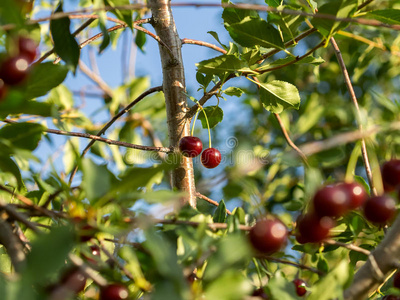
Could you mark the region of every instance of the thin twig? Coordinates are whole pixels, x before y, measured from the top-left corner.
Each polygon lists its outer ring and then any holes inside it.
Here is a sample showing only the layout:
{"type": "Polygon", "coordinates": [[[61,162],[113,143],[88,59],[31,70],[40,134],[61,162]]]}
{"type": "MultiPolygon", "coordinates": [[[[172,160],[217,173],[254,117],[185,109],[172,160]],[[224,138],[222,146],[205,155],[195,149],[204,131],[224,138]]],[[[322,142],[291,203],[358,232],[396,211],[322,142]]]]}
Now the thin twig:
{"type": "Polygon", "coordinates": [[[79,257],[74,254],[70,253],[69,256],[68,256],[72,263],[78,267],[79,267],[82,272],[85,275],[93,280],[98,286],[103,287],[107,285],[107,280],[97,272],[89,266],[79,257]]]}
{"type": "Polygon", "coordinates": [[[263,258],[269,261],[290,265],[302,269],[307,270],[320,275],[325,275],[325,272],[323,272],[317,269],[301,264],[287,260],[281,259],[276,257],[268,256],[260,256],[260,258],[263,258]]]}
{"type": "Polygon", "coordinates": [[[226,50],[219,47],[213,44],[206,42],[198,40],[191,39],[185,38],[184,38],[180,41],[182,41],[182,44],[190,44],[202,46],[207,47],[220,52],[224,54],[228,53],[227,52],[226,50]]]}
{"type": "Polygon", "coordinates": [[[0,243],[4,246],[11,261],[12,265],[15,269],[16,272],[20,273],[24,270],[25,266],[25,259],[24,246],[20,239],[13,233],[12,227],[7,221],[0,219],[0,243]]]}
{"type": "MultiPolygon", "coordinates": [[[[336,56],[343,74],[346,85],[353,103],[356,110],[356,117],[358,124],[359,129],[362,133],[363,129],[362,122],[362,118],[358,103],[351,81],[340,50],[333,36],[330,40],[335,51],[336,56]]],[[[365,140],[361,138],[361,147],[362,155],[364,162],[366,172],[370,187],[373,194],[376,195],[378,194],[375,185],[374,187],[372,172],[371,167],[369,161],[365,140]]]]}
{"type": "MultiPolygon", "coordinates": [[[[400,30],[400,25],[396,24],[389,24],[378,21],[377,20],[361,18],[339,18],[334,15],[319,13],[306,13],[308,12],[294,10],[277,8],[270,6],[250,4],[205,3],[187,2],[189,3],[171,3],[170,6],[175,7],[206,7],[229,8],[233,8],[247,10],[254,10],[267,12],[280,13],[286,15],[291,15],[308,17],[320,19],[325,19],[340,22],[355,23],[357,24],[388,28],[398,30],[400,30]]],[[[148,5],[144,4],[129,4],[131,5],[114,6],[116,7],[107,6],[96,8],[85,8],[74,11],[53,13],[51,16],[41,18],[28,20],[25,24],[29,25],[35,24],[51,20],[65,18],[71,15],[87,13],[91,13],[99,11],[130,10],[135,10],[148,8],[148,5]]],[[[1,30],[6,31],[13,29],[17,25],[13,24],[7,24],[0,27],[1,30]]]]}
{"type": "MultiPolygon", "coordinates": [[[[124,114],[130,110],[131,108],[142,100],[147,96],[153,93],[157,92],[162,91],[162,86],[158,86],[150,89],[144,92],[133,101],[129,104],[110,120],[95,136],[97,136],[97,138],[96,139],[92,139],[83,151],[80,158],[84,157],[91,147],[92,147],[96,140],[101,140],[100,136],[105,133],[106,130],[119,118],[124,114]]],[[[78,169],[78,165],[76,165],[71,173],[69,180],[70,185],[78,169]]],[[[168,153],[172,151],[170,148],[151,147],[147,147],[145,148],[150,148],[162,150],[168,150],[166,151],[157,151],[159,152],[163,152],[168,153]]],[[[133,148],[136,149],[143,150],[145,149],[133,148]]],[[[123,142],[119,142],[117,143],[121,143],[123,142]]]]}
{"type": "Polygon", "coordinates": [[[290,147],[295,150],[302,159],[307,167],[308,166],[309,166],[308,160],[306,155],[297,147],[291,139],[286,129],[284,124],[279,115],[279,114],[274,113],[274,115],[276,118],[276,119],[278,122],[285,139],[290,147]]]}
{"type": "MultiPolygon", "coordinates": [[[[155,219],[154,222],[160,224],[181,225],[185,225],[197,227],[204,224],[205,223],[199,222],[190,221],[178,220],[169,220],[155,219]]],[[[206,224],[209,228],[213,230],[226,229],[228,228],[228,224],[224,223],[206,223],[206,224]]],[[[243,225],[238,225],[238,229],[245,231],[250,231],[252,227],[251,226],[243,225]]]]}
{"type": "MultiPolygon", "coordinates": [[[[199,198],[204,200],[218,207],[219,205],[219,203],[218,202],[213,200],[198,192],[196,192],[196,196],[199,198]]],[[[227,214],[231,215],[232,214],[230,210],[226,209],[227,214]]]]}
{"type": "Polygon", "coordinates": [[[82,60],[80,60],[79,63],[79,67],[82,72],[89,78],[96,83],[99,87],[109,98],[113,98],[113,92],[112,90],[106,82],[98,75],[94,72],[90,70],[82,60]]]}
{"type": "Polygon", "coordinates": [[[338,246],[354,251],[364,254],[368,256],[370,255],[370,251],[357,246],[352,244],[348,244],[330,239],[327,239],[322,242],[325,244],[334,245],[338,246]]]}

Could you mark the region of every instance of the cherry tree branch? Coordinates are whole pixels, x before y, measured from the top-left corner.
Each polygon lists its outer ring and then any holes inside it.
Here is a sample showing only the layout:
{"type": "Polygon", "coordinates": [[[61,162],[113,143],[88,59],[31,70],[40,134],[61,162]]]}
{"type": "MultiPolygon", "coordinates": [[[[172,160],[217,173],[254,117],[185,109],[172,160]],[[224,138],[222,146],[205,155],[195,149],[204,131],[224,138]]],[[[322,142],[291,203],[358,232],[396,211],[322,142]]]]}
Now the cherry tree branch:
{"type": "Polygon", "coordinates": [[[9,257],[14,268],[17,273],[21,273],[24,269],[25,265],[25,260],[26,256],[24,250],[24,246],[20,239],[14,234],[11,224],[4,220],[0,219],[0,242],[5,248],[9,257]]]}
{"type": "MultiPolygon", "coordinates": [[[[356,110],[356,118],[358,123],[359,129],[361,132],[363,131],[362,118],[358,103],[349,75],[339,48],[333,36],[330,40],[335,51],[336,56],[343,74],[346,85],[353,103],[356,110]]],[[[373,181],[372,170],[369,161],[365,140],[361,138],[361,150],[367,176],[371,190],[374,195],[377,195],[377,191],[373,181]]]]}
{"type": "MultiPolygon", "coordinates": [[[[162,91],[162,86],[158,86],[150,89],[144,92],[140,95],[123,109],[110,120],[95,136],[97,136],[98,137],[94,139],[86,146],[81,155],[81,158],[85,156],[86,154],[97,140],[101,140],[100,136],[105,133],[107,129],[113,125],[117,119],[118,119],[124,114],[128,112],[134,106],[142,100],[147,96],[153,93],[157,92],[162,91]]],[[[78,165],[76,165],[71,173],[69,180],[70,185],[78,169],[78,165]]],[[[162,152],[168,153],[172,151],[171,148],[165,148],[163,149],[165,150],[169,149],[168,150],[167,152],[163,151],[159,151],[162,152]]],[[[164,148],[159,147],[151,147],[150,148],[158,149],[162,149],[164,148]]],[[[138,149],[141,150],[145,150],[143,149],[138,149]]]]}
{"type": "Polygon", "coordinates": [[[220,52],[224,54],[228,53],[227,52],[227,51],[213,44],[206,42],[198,40],[191,39],[185,38],[184,38],[180,41],[182,41],[182,44],[190,44],[202,46],[207,47],[220,52]]]}
{"type": "Polygon", "coordinates": [[[268,256],[260,256],[260,258],[263,258],[269,261],[275,262],[278,263],[290,265],[301,269],[307,270],[320,275],[325,275],[325,272],[323,272],[317,269],[301,264],[287,260],[281,259],[276,257],[268,256]]]}
{"type": "MultiPolygon", "coordinates": [[[[219,205],[219,203],[218,202],[213,200],[198,192],[196,192],[196,196],[199,198],[204,200],[218,207],[219,205]]],[[[230,210],[226,209],[227,214],[231,215],[232,214],[230,210]]]]}
{"type": "Polygon", "coordinates": [[[79,67],[82,72],[89,78],[96,83],[99,87],[108,97],[112,98],[113,96],[113,92],[112,90],[104,80],[98,75],[90,70],[82,60],[80,60],[79,63],[79,67]]]}

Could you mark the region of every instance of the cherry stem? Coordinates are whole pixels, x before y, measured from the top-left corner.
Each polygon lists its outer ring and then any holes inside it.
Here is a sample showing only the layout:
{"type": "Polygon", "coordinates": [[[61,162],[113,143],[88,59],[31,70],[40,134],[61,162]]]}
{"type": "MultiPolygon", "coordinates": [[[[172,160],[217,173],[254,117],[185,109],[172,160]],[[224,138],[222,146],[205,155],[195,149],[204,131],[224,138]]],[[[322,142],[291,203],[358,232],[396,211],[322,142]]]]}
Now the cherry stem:
{"type": "MultiPolygon", "coordinates": [[[[209,148],[212,148],[211,136],[209,122],[205,111],[203,107],[199,102],[199,101],[195,100],[196,104],[197,104],[204,114],[206,120],[208,132],[209,140],[209,148]]],[[[196,116],[199,112],[199,109],[196,114],[196,116]]],[[[196,121],[196,118],[193,120],[196,121]]],[[[194,127],[194,122],[193,125],[194,127]]]]}
{"type": "Polygon", "coordinates": [[[198,115],[200,111],[198,109],[194,117],[191,131],[191,133],[192,137],[194,133],[195,123],[197,119],[198,115]]]}

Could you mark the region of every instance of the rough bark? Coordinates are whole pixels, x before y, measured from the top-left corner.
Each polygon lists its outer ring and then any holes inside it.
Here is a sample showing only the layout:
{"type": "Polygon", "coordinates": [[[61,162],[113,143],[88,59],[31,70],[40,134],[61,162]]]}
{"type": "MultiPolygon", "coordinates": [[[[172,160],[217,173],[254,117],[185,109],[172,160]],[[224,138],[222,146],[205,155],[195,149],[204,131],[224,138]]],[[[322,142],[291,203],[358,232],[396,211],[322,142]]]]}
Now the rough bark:
{"type": "MultiPolygon", "coordinates": [[[[164,45],[159,44],[159,49],[161,58],[163,74],[163,90],[166,103],[167,121],[170,146],[176,148],[182,136],[190,135],[190,123],[186,116],[188,109],[185,93],[185,83],[184,70],[181,52],[181,41],[176,29],[171,9],[169,0],[149,0],[149,4],[152,12],[152,24],[155,29],[157,34],[162,41],[164,45]]],[[[172,187],[182,191],[187,191],[187,196],[184,200],[194,207],[196,206],[196,200],[192,159],[183,157],[179,167],[172,172],[171,177],[171,183],[172,187]]]]}
{"type": "Polygon", "coordinates": [[[344,298],[347,300],[361,300],[368,299],[368,295],[378,288],[379,286],[389,274],[395,268],[398,263],[398,259],[400,256],[400,217],[398,217],[389,230],[383,240],[373,252],[371,252],[370,256],[366,263],[360,268],[354,276],[353,282],[344,293],[344,298]]]}

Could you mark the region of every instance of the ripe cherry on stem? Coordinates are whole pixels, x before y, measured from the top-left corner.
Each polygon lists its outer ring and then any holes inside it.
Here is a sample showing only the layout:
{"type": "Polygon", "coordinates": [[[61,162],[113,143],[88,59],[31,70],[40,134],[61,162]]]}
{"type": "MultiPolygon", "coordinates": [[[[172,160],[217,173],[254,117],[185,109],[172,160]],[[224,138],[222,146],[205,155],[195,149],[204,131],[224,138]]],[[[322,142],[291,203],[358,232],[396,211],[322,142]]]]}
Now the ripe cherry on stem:
{"type": "Polygon", "coordinates": [[[19,53],[23,55],[28,59],[29,63],[32,63],[36,57],[37,53],[37,45],[35,41],[30,38],[24,37],[19,37],[18,42],[19,53]]]}
{"type": "Polygon", "coordinates": [[[348,201],[349,209],[355,209],[363,205],[366,200],[367,200],[368,196],[367,192],[365,190],[361,184],[354,182],[350,183],[342,183],[337,186],[341,188],[348,194],[348,201]]]}
{"type": "Polygon", "coordinates": [[[221,153],[215,148],[209,148],[205,150],[204,150],[201,156],[201,161],[204,167],[209,168],[213,168],[217,167],[220,163],[222,158],[221,157],[221,153]]]}
{"type": "Polygon", "coordinates": [[[297,278],[298,279],[294,279],[293,282],[295,286],[297,295],[300,296],[300,297],[305,295],[307,291],[306,288],[306,284],[304,280],[297,278]]]}
{"type": "Polygon", "coordinates": [[[321,217],[326,216],[335,217],[339,217],[343,215],[348,210],[349,206],[349,197],[345,190],[339,186],[326,186],[317,191],[313,199],[313,203],[316,214],[321,217]]]}
{"type": "Polygon", "coordinates": [[[393,190],[396,186],[400,184],[400,160],[396,159],[392,159],[392,160],[385,162],[382,166],[381,171],[382,179],[385,189],[385,191],[389,191],[393,190]]]}
{"type": "Polygon", "coordinates": [[[318,216],[311,213],[307,213],[307,214],[300,216],[297,221],[297,229],[296,240],[300,243],[304,244],[305,243],[315,243],[320,242],[326,238],[327,238],[329,234],[331,229],[333,228],[335,223],[334,220],[326,216],[322,218],[318,216]]]}
{"type": "Polygon", "coordinates": [[[385,223],[392,219],[396,211],[396,204],[395,200],[388,196],[382,195],[384,196],[374,196],[367,200],[364,206],[364,214],[367,220],[374,223],[384,224],[385,223]]]}
{"type": "Polygon", "coordinates": [[[129,295],[129,292],[126,286],[122,284],[116,283],[105,286],[101,289],[100,294],[100,300],[121,300],[128,299],[129,295]]]}
{"type": "Polygon", "coordinates": [[[5,84],[10,85],[16,85],[21,83],[27,78],[29,69],[29,61],[26,56],[22,55],[10,57],[5,60],[1,63],[0,72],[0,78],[3,80],[5,84]]]}
{"type": "Polygon", "coordinates": [[[84,290],[86,283],[86,276],[82,273],[78,267],[72,267],[72,268],[66,271],[63,275],[61,279],[61,284],[66,288],[69,290],[73,291],[74,293],[78,293],[84,290]]]}
{"type": "Polygon", "coordinates": [[[197,137],[191,136],[186,136],[182,138],[181,139],[179,143],[179,149],[183,156],[190,157],[192,158],[198,156],[201,152],[203,147],[202,144],[201,140],[197,137]]]}
{"type": "Polygon", "coordinates": [[[257,222],[251,229],[249,233],[250,242],[255,249],[262,253],[270,254],[274,252],[278,251],[286,244],[288,233],[286,226],[278,219],[265,219],[257,222]]]}

